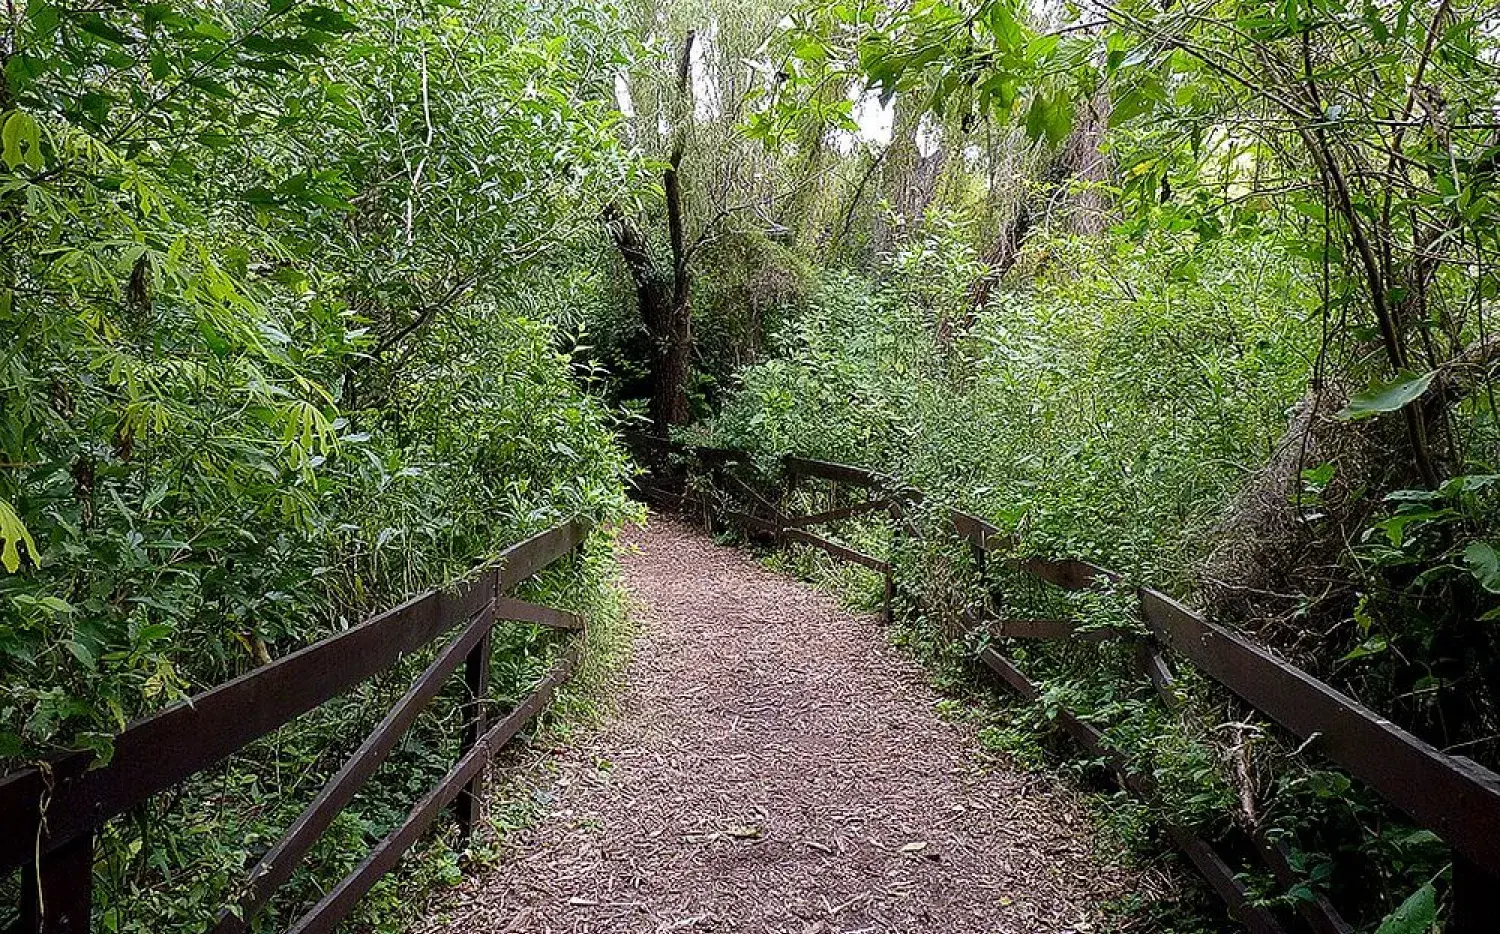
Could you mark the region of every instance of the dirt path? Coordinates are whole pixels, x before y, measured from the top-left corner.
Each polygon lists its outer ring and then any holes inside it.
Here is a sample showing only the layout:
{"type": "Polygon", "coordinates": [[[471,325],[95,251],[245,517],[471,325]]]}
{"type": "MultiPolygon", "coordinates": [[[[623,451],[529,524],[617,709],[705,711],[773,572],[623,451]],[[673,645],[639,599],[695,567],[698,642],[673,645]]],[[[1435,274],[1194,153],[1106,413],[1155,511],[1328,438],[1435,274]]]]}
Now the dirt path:
{"type": "Polygon", "coordinates": [[[597,932],[794,932],[800,934],[1093,931],[1099,928],[1102,903],[1129,890],[1127,874],[1098,860],[1078,803],[1040,777],[1017,774],[984,754],[967,730],[942,720],[918,667],[886,644],[874,619],[847,614],[830,597],[759,567],[746,553],[716,544],[685,527],[658,516],[646,530],[632,530],[623,559],[628,587],[643,605],[640,636],[617,715],[604,730],[563,752],[547,808],[507,861],[467,884],[424,931],[542,934],[597,932]]]}

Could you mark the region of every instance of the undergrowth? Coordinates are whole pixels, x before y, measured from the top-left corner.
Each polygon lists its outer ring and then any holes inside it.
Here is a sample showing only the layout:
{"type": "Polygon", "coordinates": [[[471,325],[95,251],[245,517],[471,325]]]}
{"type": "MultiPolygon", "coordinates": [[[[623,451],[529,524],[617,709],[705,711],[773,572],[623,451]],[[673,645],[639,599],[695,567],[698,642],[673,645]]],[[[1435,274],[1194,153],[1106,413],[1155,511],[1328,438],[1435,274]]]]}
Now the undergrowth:
{"type": "MultiPolygon", "coordinates": [[[[448,640],[444,639],[406,658],[386,672],[240,751],[221,765],[109,822],[99,836],[95,905],[100,930],[141,934],[196,930],[231,900],[249,865],[278,840],[284,830],[448,640]]],[[[351,929],[387,934],[407,931],[436,892],[461,881],[466,871],[492,863],[503,850],[507,834],[528,823],[534,803],[506,780],[506,770],[530,749],[549,749],[596,725],[609,709],[614,687],[628,656],[632,630],[609,534],[595,534],[579,558],[560,561],[518,591],[521,598],[574,611],[588,620],[583,665],[546,711],[491,764],[486,820],[468,843],[461,846],[452,816],[444,815],[393,872],[381,879],[347,922],[351,929]]],[[[460,754],[462,680],[455,676],[305,859],[299,869],[251,926],[254,931],[283,930],[405,818],[410,806],[440,779],[460,754]]],[[[568,638],[531,624],[501,621],[494,629],[490,677],[491,719],[514,706],[560,657],[568,638]]]]}

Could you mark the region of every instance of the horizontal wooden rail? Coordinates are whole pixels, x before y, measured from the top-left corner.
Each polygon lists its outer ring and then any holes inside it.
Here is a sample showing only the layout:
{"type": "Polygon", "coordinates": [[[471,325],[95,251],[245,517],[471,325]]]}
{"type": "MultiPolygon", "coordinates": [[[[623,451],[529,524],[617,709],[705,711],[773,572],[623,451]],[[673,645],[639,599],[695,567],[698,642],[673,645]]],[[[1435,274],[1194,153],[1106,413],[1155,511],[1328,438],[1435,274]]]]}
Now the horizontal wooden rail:
{"type": "Polygon", "coordinates": [[[433,822],[443,807],[451,803],[497,752],[551,701],[558,687],[573,675],[579,664],[580,654],[576,646],[527,697],[523,703],[488,730],[431,791],[413,807],[405,821],[378,844],[353,872],[331,890],[289,930],[289,934],[332,934],[357,903],[383,875],[390,871],[433,822]]]}
{"type": "MultiPolygon", "coordinates": [[[[1137,666],[1167,706],[1178,706],[1182,700],[1163,650],[1168,648],[1353,776],[1411,819],[1441,836],[1455,850],[1455,906],[1447,934],[1473,934],[1488,930],[1472,920],[1500,914],[1500,775],[1437,749],[1246,638],[1214,624],[1154,589],[1135,589],[1144,631],[1085,630],[1062,620],[992,620],[974,608],[961,615],[965,626],[983,625],[996,638],[1084,640],[1127,639],[1135,642],[1137,666]]],[[[888,494],[880,499],[806,515],[784,515],[779,529],[766,522],[757,530],[785,541],[806,544],[886,574],[888,614],[893,593],[891,564],[812,534],[804,529],[886,507],[899,535],[921,536],[918,515],[905,507],[924,501],[924,495],[875,470],[788,455],[782,461],[790,486],[780,493],[784,499],[804,479],[818,479],[888,494]]],[[[1011,569],[1068,590],[1125,586],[1121,575],[1085,560],[1012,556],[1015,540],[986,519],[941,506],[936,514],[947,532],[972,546],[981,565],[986,555],[997,554],[1011,569]]],[[[1211,846],[1182,827],[1168,826],[1164,829],[1247,927],[1267,934],[1284,930],[1274,914],[1250,902],[1244,887],[1211,846]]],[[[1123,756],[1104,745],[1100,731],[1067,710],[1058,710],[1058,723],[1090,752],[1113,763],[1126,787],[1146,792],[1142,778],[1123,771],[1123,756]]],[[[977,656],[1008,685],[1028,700],[1040,700],[1040,690],[992,645],[981,645],[977,656]]],[[[1349,930],[1324,898],[1299,901],[1296,912],[1311,931],[1332,934],[1349,930]]],[[[1293,885],[1296,876],[1277,847],[1257,837],[1263,859],[1283,884],[1293,885]]],[[[775,503],[776,494],[761,490],[756,498],[775,503]]],[[[718,448],[715,462],[724,463],[729,454],[718,448]]]]}
{"type": "Polygon", "coordinates": [[[804,528],[810,526],[826,524],[868,513],[887,510],[893,501],[882,497],[881,499],[870,500],[813,514],[795,517],[787,520],[786,525],[793,528],[804,528]]]}
{"type": "Polygon", "coordinates": [[[428,592],[370,620],[132,724],[115,738],[113,758],[105,768],[90,769],[92,753],[71,754],[51,764],[51,779],[37,769],[28,769],[0,778],[0,870],[12,868],[90,831],[145,799],[221,761],[229,755],[385,669],[402,656],[423,647],[458,622],[471,617],[501,590],[507,590],[578,546],[587,531],[584,523],[574,522],[544,532],[506,550],[476,578],[449,592],[428,592]],[[41,823],[43,801],[46,805],[45,832],[41,823]]]}
{"type": "MultiPolygon", "coordinates": [[[[95,769],[91,753],[61,755],[45,769],[31,768],[0,777],[0,870],[24,866],[22,927],[27,932],[83,934],[88,930],[94,832],[108,820],[204,770],[426,646],[455,626],[464,626],[251,872],[236,909],[217,918],[215,933],[241,932],[372,774],[462,661],[467,665],[472,711],[482,708],[483,677],[475,661],[487,668],[490,632],[496,619],[517,619],[565,630],[580,630],[584,622],[574,614],[517,600],[504,594],[583,544],[590,525],[577,519],[541,533],[507,549],[454,589],[427,592],[353,627],[129,725],[115,739],[111,762],[95,769]]],[[[447,781],[439,789],[443,804],[476,785],[485,755],[510,736],[546,702],[534,695],[466,751],[460,762],[463,780],[450,791],[447,781]]],[[[546,697],[576,663],[576,651],[544,684],[546,697]]],[[[335,924],[339,915],[325,906],[322,915],[335,924]]]]}
{"type": "Polygon", "coordinates": [[[425,707],[440,692],[446,679],[463,663],[468,655],[489,633],[495,621],[494,604],[487,606],[431,663],[389,713],[291,825],[281,839],[265,853],[249,873],[245,894],[240,900],[237,911],[224,911],[214,930],[215,934],[236,934],[248,930],[248,921],[262,909],[272,894],[291,877],[301,860],[389,755],[425,707]]]}
{"type": "Polygon", "coordinates": [[[831,555],[878,572],[884,574],[890,573],[891,569],[889,563],[819,537],[800,529],[785,529],[782,537],[788,541],[808,545],[819,549],[831,555]]]}
{"type": "Polygon", "coordinates": [[[505,596],[498,596],[494,602],[494,615],[496,619],[521,621],[556,629],[575,631],[584,629],[584,620],[573,612],[533,604],[505,596]]]}
{"type": "Polygon", "coordinates": [[[1155,590],[1140,589],[1141,609],[1156,635],[1207,674],[1376,791],[1384,799],[1443,838],[1454,849],[1500,877],[1500,775],[1446,755],[1348,697],[1237,634],[1216,625],[1155,590]]]}
{"type": "Polygon", "coordinates": [[[794,457],[785,457],[784,462],[785,468],[792,476],[825,479],[855,486],[860,486],[869,488],[895,486],[894,480],[870,470],[832,462],[794,457]]]}

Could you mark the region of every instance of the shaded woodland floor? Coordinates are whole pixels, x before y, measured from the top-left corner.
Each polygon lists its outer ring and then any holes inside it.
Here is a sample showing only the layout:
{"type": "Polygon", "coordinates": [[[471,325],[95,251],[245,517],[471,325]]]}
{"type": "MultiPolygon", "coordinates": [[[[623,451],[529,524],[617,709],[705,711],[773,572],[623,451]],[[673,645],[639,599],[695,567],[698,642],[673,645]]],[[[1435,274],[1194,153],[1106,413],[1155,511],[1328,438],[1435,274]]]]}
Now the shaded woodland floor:
{"type": "Polygon", "coordinates": [[[625,582],[639,606],[640,632],[616,712],[602,729],[554,754],[531,794],[546,804],[498,866],[465,882],[420,930],[424,932],[516,932],[520,934],[701,931],[901,934],[921,932],[1079,932],[1099,930],[1105,904],[1132,891],[1141,881],[1100,855],[1080,800],[1046,776],[1024,773],[985,753],[967,727],[944,720],[918,666],[886,643],[875,618],[847,613],[831,596],[762,568],[745,552],[718,545],[687,526],[659,516],[624,537],[625,582]]]}

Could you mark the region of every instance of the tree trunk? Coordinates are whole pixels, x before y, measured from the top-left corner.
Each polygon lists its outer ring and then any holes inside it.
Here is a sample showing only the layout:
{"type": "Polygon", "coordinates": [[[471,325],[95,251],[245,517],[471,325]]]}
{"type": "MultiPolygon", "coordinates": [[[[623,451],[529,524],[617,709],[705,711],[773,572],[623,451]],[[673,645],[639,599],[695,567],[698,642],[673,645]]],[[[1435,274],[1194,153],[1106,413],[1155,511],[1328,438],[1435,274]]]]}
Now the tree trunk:
{"type": "Polygon", "coordinates": [[[639,312],[650,342],[651,395],[649,413],[656,430],[663,432],[673,426],[686,424],[690,418],[687,390],[690,375],[693,344],[691,304],[691,274],[688,261],[679,170],[681,150],[674,152],[663,180],[672,255],[672,269],[662,270],[652,255],[648,240],[639,226],[612,204],[605,210],[605,220],[634,285],[639,312]]]}
{"type": "Polygon", "coordinates": [[[1044,161],[1039,180],[1040,188],[1034,196],[1022,198],[1011,221],[1002,228],[984,262],[986,269],[972,284],[965,313],[956,320],[944,319],[939,328],[939,344],[945,347],[971,327],[979,310],[987,304],[995,287],[1013,268],[1028,237],[1053,201],[1059,199],[1070,182],[1076,180],[1085,185],[1071,200],[1066,217],[1069,228],[1078,235],[1097,235],[1107,228],[1111,205],[1099,186],[1108,180],[1112,170],[1111,161],[1100,149],[1111,109],[1107,90],[1101,90],[1079,115],[1071,132],[1061,147],[1044,161]]]}

